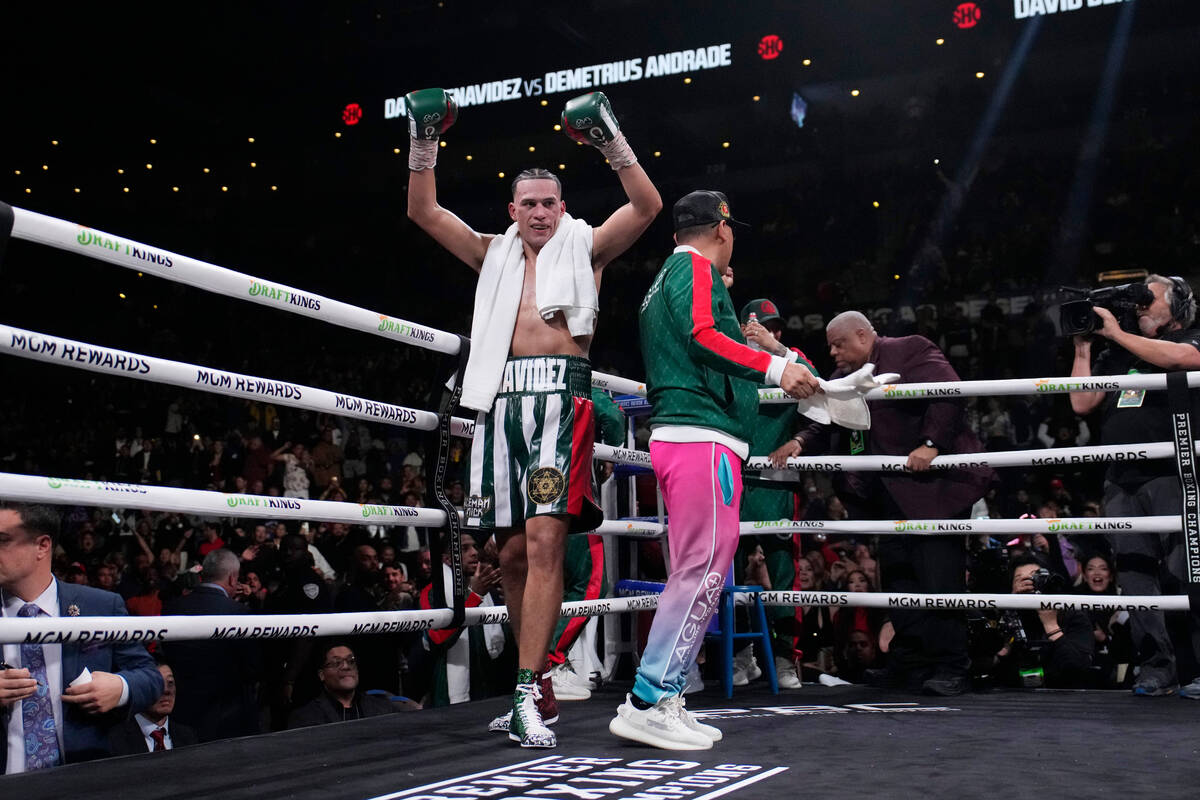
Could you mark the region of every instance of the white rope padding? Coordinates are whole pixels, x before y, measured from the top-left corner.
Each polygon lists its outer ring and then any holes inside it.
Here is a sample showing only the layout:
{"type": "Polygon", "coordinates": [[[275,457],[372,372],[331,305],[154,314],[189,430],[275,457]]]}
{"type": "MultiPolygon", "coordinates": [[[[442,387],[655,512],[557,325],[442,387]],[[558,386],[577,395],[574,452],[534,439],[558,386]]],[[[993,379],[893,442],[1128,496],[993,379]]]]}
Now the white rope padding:
{"type": "MultiPolygon", "coordinates": [[[[460,339],[454,334],[389,316],[279,283],[259,278],[81,225],[13,206],[13,237],[79,254],[225,296],[249,301],[403,343],[451,355],[459,353],[460,339]]],[[[645,383],[594,371],[591,385],[617,392],[646,395],[645,383]]]]}
{"type": "MultiPolygon", "coordinates": [[[[1056,394],[1076,392],[1121,391],[1128,389],[1166,390],[1166,373],[1109,376],[1026,378],[945,382],[889,384],[870,391],[863,396],[868,400],[934,399],[981,396],[1056,394]]],[[[796,402],[777,388],[759,389],[760,404],[783,404],[796,402]]],[[[1188,388],[1200,387],[1200,372],[1188,372],[1188,388]]]]}
{"type": "MultiPolygon", "coordinates": [[[[20,357],[123,377],[127,377],[202,391],[225,396],[251,399],[374,422],[381,422],[412,429],[430,431],[437,427],[438,417],[435,413],[362,398],[294,383],[247,375],[118,350],[12,327],[0,325],[0,350],[20,357]]],[[[451,434],[460,437],[472,437],[475,421],[456,417],[452,419],[451,434]]]]}
{"type": "MultiPolygon", "coordinates": [[[[452,609],[306,614],[115,617],[72,616],[0,619],[0,643],[36,642],[50,644],[73,644],[203,640],[305,638],[321,636],[403,633],[445,627],[452,619],[452,609]]],[[[561,617],[586,617],[653,609],[657,607],[658,596],[639,596],[562,603],[561,617]]],[[[497,624],[509,620],[506,606],[466,608],[464,625],[497,624]]]]}
{"type": "MultiPolygon", "coordinates": [[[[1179,533],[1182,525],[1181,516],[1169,516],[1005,519],[844,520],[840,521],[817,520],[811,521],[782,519],[741,522],[739,535],[743,537],[801,534],[897,534],[919,536],[946,535],[1028,535],[1058,533],[1092,533],[1115,534],[1140,533],[1179,533]]],[[[649,539],[667,535],[668,526],[661,523],[636,520],[607,520],[592,533],[600,535],[615,535],[649,539]]]]}
{"type": "MultiPolygon", "coordinates": [[[[977,467],[1002,467],[1085,464],[1174,458],[1174,445],[1169,442],[1090,446],[940,455],[931,460],[930,467],[934,471],[977,467]]],[[[786,469],[801,472],[909,472],[906,468],[907,456],[867,456],[802,456],[788,459],[786,469]]],[[[745,467],[751,469],[773,468],[766,457],[754,457],[747,460],[745,467]]]]}
{"type": "Polygon", "coordinates": [[[644,467],[648,469],[652,467],[649,452],[627,448],[611,446],[598,442],[594,446],[594,458],[598,460],[644,467]]]}
{"type": "Polygon", "coordinates": [[[919,594],[872,592],[837,592],[765,591],[759,594],[764,605],[782,607],[813,606],[833,606],[883,608],[905,608],[941,610],[958,610],[981,609],[1047,610],[1074,609],[1078,610],[1185,611],[1190,608],[1188,595],[1134,596],[1130,595],[1018,594],[965,593],[961,594],[919,594]]]}
{"type": "Polygon", "coordinates": [[[102,231],[13,206],[13,237],[46,245],[219,294],[261,304],[337,325],[448,354],[456,354],[460,346],[457,336],[368,310],[276,282],[255,277],[102,231]]]}
{"type": "MultiPolygon", "coordinates": [[[[450,609],[324,614],[113,617],[0,618],[0,643],[32,643],[73,644],[200,640],[296,638],[343,635],[366,635],[411,632],[447,626],[453,614],[450,609]]],[[[821,606],[958,610],[1142,610],[1171,611],[1189,610],[1188,596],[976,594],[921,594],[854,592],[766,591],[759,593],[764,605],[782,607],[821,606]]],[[[599,600],[563,602],[559,617],[593,616],[656,609],[659,595],[648,593],[599,600]]],[[[465,610],[464,625],[495,624],[509,620],[506,607],[473,607],[465,610]]]]}
{"type": "Polygon", "coordinates": [[[909,534],[916,535],[981,534],[1029,535],[1057,533],[1102,533],[1107,534],[1180,532],[1182,524],[1180,515],[1138,517],[1099,517],[1008,519],[960,519],[797,521],[784,519],[741,523],[741,535],[820,533],[909,534]]]}
{"type": "MultiPolygon", "coordinates": [[[[937,456],[931,462],[931,470],[944,470],[975,467],[993,467],[1065,465],[1174,458],[1173,444],[1169,442],[1118,445],[1110,445],[1011,451],[998,451],[937,456]]],[[[803,456],[787,459],[787,469],[797,472],[906,472],[907,456],[803,456]]],[[[599,460],[651,468],[650,453],[643,451],[608,446],[597,442],[594,457],[599,460]]],[[[772,468],[766,457],[751,457],[745,464],[746,469],[765,469],[772,468]]]]}
{"type": "MultiPolygon", "coordinates": [[[[128,507],[220,517],[282,519],[391,526],[441,527],[447,520],[441,509],[368,504],[217,492],[169,487],[0,473],[0,497],[29,502],[109,507],[128,507]]],[[[928,535],[957,534],[1024,534],[1074,532],[1132,533],[1141,532],[1177,532],[1182,528],[1179,515],[1123,518],[1063,518],[1059,519],[815,521],[778,520],[741,522],[740,536],[804,533],[862,533],[928,535]]],[[[667,526],[658,522],[634,520],[606,520],[593,532],[599,535],[614,535],[653,539],[667,534],[667,526]]]]}
{"type": "Polygon", "coordinates": [[[230,494],[202,490],[0,473],[0,497],[29,502],[127,508],[177,512],[219,517],[279,519],[332,522],[362,525],[437,527],[446,524],[446,514],[440,509],[385,505],[361,505],[355,503],[243,494],[230,494]]]}

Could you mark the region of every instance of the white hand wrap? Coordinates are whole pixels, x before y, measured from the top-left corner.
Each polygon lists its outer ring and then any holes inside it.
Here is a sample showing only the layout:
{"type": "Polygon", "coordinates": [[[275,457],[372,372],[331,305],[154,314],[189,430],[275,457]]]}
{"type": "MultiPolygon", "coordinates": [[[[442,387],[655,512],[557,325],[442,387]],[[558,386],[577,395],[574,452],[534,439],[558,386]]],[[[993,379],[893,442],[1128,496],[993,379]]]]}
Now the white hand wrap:
{"type": "Polygon", "coordinates": [[[612,141],[605,145],[599,146],[599,150],[604,154],[613,170],[616,171],[637,163],[637,158],[622,132],[618,132],[612,141]]]}
{"type": "Polygon", "coordinates": [[[417,171],[435,168],[439,144],[438,139],[422,139],[410,138],[410,149],[408,165],[410,170],[417,171]]]}

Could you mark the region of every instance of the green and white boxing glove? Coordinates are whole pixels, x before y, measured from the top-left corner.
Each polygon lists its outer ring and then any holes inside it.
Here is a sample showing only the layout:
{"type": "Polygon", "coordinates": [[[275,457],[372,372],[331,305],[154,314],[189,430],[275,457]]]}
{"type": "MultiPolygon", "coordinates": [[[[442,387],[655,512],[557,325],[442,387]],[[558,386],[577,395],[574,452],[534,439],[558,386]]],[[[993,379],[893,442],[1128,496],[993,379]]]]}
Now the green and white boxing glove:
{"type": "Polygon", "coordinates": [[[593,92],[571,99],[566,103],[561,120],[564,129],[568,136],[576,141],[593,145],[603,153],[614,171],[637,163],[637,158],[620,130],[607,97],[601,92],[593,92]]]}
{"type": "Polygon", "coordinates": [[[452,95],[439,88],[412,91],[405,96],[405,102],[410,134],[410,145],[409,168],[417,171],[434,168],[436,162],[439,136],[454,124],[458,115],[458,106],[452,95]]]}

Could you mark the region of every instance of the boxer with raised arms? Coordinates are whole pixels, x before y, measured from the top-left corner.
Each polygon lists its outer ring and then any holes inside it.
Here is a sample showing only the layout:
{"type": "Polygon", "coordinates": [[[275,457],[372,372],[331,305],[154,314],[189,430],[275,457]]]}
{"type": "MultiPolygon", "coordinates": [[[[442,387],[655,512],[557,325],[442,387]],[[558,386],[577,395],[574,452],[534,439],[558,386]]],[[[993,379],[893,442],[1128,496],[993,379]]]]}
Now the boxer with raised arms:
{"type": "Polygon", "coordinates": [[[599,285],[603,268],[633,244],[661,210],[662,200],[620,131],[607,98],[598,91],[568,101],[562,116],[563,129],[574,139],[598,147],[616,174],[629,200],[596,229],[567,214],[558,177],[544,169],[525,170],[514,178],[508,212],[513,225],[502,235],[479,233],[438,203],[434,173],[439,137],[454,123],[458,112],[453,97],[442,89],[426,89],[405,96],[411,136],[407,215],[448,251],[479,273],[471,333],[472,348],[463,382],[462,404],[479,412],[471,458],[467,526],[497,531],[505,599],[520,650],[513,711],[493,721],[491,730],[504,730],[523,747],[555,747],[557,738],[547,725],[558,716],[541,695],[551,681],[543,678],[549,641],[561,607],[566,534],[594,529],[602,517],[591,495],[591,463],[594,437],[588,352],[597,321],[599,285]]]}

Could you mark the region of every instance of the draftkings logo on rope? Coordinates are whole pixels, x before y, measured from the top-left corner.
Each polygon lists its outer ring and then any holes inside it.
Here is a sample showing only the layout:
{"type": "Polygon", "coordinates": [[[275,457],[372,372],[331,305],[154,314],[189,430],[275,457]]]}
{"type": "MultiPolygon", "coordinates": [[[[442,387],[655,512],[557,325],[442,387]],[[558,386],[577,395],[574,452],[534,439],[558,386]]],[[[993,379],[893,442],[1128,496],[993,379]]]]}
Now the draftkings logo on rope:
{"type": "Polygon", "coordinates": [[[169,268],[173,267],[173,262],[169,256],[155,251],[137,243],[123,242],[118,239],[85,227],[80,226],[76,238],[77,243],[85,248],[95,248],[106,250],[133,258],[148,264],[169,268]]]}
{"type": "Polygon", "coordinates": [[[46,479],[48,486],[52,489],[75,489],[123,494],[148,494],[147,489],[142,486],[120,483],[58,478],[51,477],[46,479]]]}
{"type": "Polygon", "coordinates": [[[464,797],[488,797],[496,800],[535,797],[567,797],[585,800],[657,800],[698,796],[723,796],[787,771],[788,767],[725,763],[705,768],[699,761],[651,758],[631,760],[607,757],[570,757],[551,756],[444,780],[387,795],[392,798],[410,800],[460,800],[464,797]]]}

